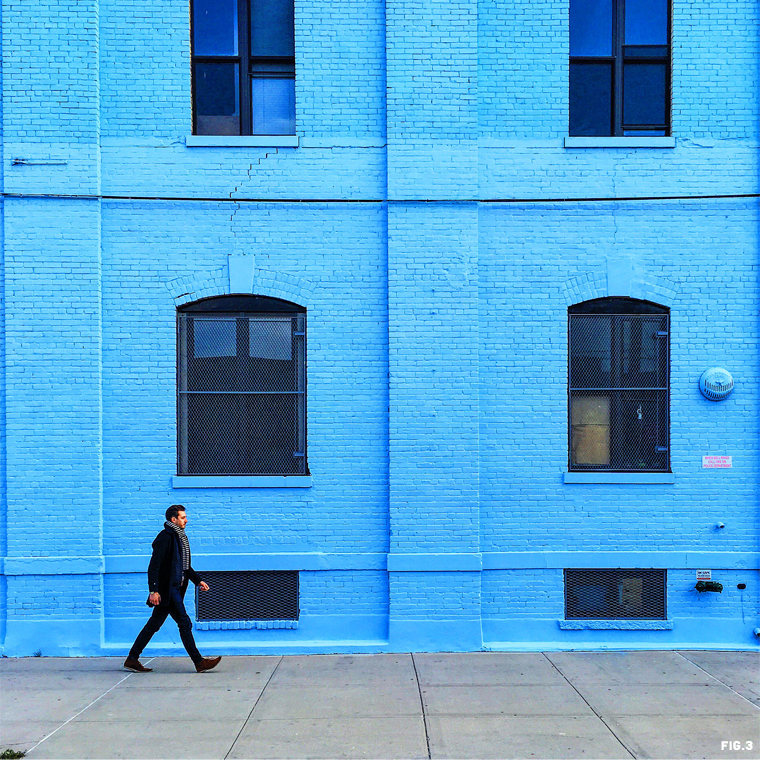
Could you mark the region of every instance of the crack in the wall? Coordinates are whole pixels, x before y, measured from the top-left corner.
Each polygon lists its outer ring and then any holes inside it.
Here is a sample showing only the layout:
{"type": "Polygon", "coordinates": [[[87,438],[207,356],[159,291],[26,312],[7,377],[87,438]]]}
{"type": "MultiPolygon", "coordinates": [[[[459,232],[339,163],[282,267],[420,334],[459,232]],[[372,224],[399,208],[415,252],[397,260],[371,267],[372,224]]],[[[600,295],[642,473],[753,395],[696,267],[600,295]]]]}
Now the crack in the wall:
{"type": "MultiPolygon", "coordinates": [[[[276,147],[273,151],[267,151],[264,156],[257,159],[256,163],[249,163],[246,174],[248,182],[239,184],[233,188],[229,195],[230,200],[235,200],[234,195],[235,197],[244,184],[250,184],[252,177],[252,172],[254,165],[258,167],[265,160],[271,155],[277,155],[279,151],[276,147]]],[[[234,247],[236,250],[239,246],[237,245],[238,241],[234,223],[236,215],[241,208],[241,204],[236,202],[230,216],[230,229],[233,239],[234,247]]]]}

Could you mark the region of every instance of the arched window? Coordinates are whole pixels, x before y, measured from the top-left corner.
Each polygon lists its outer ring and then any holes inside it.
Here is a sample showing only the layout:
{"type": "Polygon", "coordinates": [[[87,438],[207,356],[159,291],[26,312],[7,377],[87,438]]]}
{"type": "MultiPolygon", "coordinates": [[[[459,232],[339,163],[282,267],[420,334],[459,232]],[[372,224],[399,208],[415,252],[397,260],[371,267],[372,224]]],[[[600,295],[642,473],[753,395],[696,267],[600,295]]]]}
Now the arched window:
{"type": "Polygon", "coordinates": [[[235,295],[202,300],[182,307],[178,311],[178,474],[231,475],[291,475],[308,473],[306,454],[306,311],[301,307],[282,300],[257,296],[235,295]]]}
{"type": "Polygon", "coordinates": [[[574,471],[602,470],[647,472],[669,472],[669,312],[667,308],[648,302],[627,298],[603,298],[584,302],[569,308],[569,388],[568,392],[569,430],[569,468],[574,471]]]}

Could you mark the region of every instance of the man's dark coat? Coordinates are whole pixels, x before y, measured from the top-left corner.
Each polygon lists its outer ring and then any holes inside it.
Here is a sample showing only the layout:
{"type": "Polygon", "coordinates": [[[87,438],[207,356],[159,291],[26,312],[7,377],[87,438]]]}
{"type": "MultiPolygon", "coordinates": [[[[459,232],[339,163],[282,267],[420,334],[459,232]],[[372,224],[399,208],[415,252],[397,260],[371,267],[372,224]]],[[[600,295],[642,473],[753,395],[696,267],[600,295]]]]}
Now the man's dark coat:
{"type": "MultiPolygon", "coordinates": [[[[150,592],[159,592],[161,599],[159,606],[167,606],[170,602],[172,588],[182,589],[182,557],[179,537],[173,529],[166,527],[156,537],[152,545],[153,552],[148,569],[148,580],[150,592]]],[[[186,577],[197,585],[203,580],[190,565],[186,573],[186,577]]]]}

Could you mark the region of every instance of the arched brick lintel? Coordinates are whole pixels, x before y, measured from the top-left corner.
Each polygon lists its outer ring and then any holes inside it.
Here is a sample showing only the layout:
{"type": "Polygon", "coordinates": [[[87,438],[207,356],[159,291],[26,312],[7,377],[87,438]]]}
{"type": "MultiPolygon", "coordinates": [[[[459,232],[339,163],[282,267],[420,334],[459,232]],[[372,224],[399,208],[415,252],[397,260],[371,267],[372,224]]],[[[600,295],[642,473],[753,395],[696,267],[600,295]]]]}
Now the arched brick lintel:
{"type": "Polygon", "coordinates": [[[667,307],[671,307],[677,295],[677,286],[668,280],[648,272],[645,266],[639,261],[630,257],[607,257],[606,267],[579,275],[566,281],[562,287],[563,295],[568,306],[598,298],[621,296],[653,302],[667,307]]]}

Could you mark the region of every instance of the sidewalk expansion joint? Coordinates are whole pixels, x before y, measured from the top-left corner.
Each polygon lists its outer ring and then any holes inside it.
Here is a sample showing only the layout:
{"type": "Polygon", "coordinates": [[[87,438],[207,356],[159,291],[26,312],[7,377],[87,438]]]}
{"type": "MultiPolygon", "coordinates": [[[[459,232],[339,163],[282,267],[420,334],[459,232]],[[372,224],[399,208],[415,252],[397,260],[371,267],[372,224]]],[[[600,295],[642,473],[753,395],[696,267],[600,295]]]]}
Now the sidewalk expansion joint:
{"type": "Polygon", "coordinates": [[[606,728],[631,757],[635,759],[637,756],[620,738],[605,720],[594,708],[580,691],[569,680],[554,662],[548,656],[546,652],[542,652],[542,654],[569,685],[587,705],[606,728]]]}
{"type": "MultiPolygon", "coordinates": [[[[115,684],[109,688],[103,693],[74,715],[69,718],[63,723],[51,732],[45,736],[30,749],[26,753],[27,755],[35,750],[40,745],[83,713],[118,686],[135,674],[133,673],[129,673],[115,684]]],[[[149,664],[154,658],[149,659],[145,664],[149,664]]]]}
{"type": "Polygon", "coordinates": [[[283,660],[283,655],[281,655],[275,667],[266,682],[244,722],[231,744],[227,752],[224,756],[224,760],[227,760],[234,747],[251,718],[266,689],[273,678],[283,660]]]}
{"type": "Polygon", "coordinates": [[[417,685],[424,726],[427,751],[427,755],[428,759],[432,758],[430,746],[430,742],[427,717],[424,704],[420,682],[415,659],[414,657],[414,653],[410,653],[417,685]]]}

